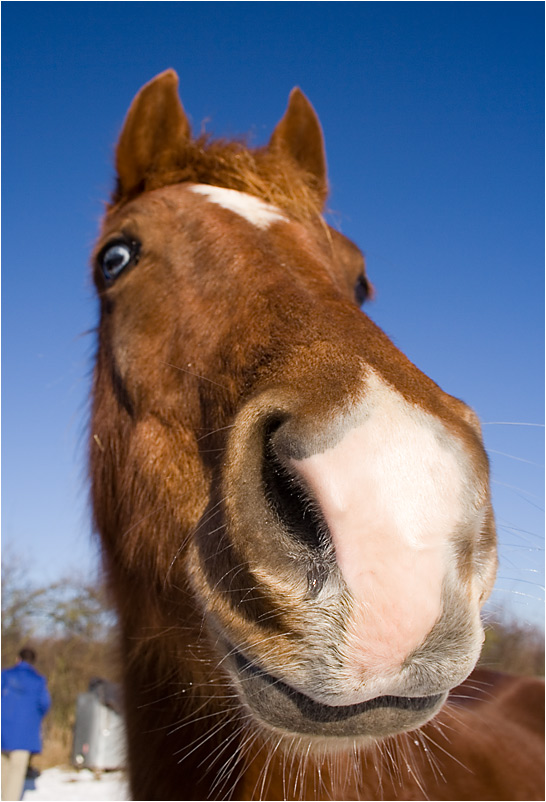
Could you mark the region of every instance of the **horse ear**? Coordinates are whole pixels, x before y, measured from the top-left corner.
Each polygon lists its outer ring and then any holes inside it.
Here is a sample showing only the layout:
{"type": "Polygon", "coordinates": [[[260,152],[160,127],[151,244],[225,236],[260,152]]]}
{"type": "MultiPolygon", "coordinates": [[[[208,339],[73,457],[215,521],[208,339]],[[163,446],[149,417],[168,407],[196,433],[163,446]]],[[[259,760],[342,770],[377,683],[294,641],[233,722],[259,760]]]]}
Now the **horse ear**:
{"type": "Polygon", "coordinates": [[[287,108],[283,117],[274,130],[269,145],[270,149],[279,149],[290,155],[297,163],[312,179],[312,183],[325,200],[327,193],[327,170],[322,130],[316,113],[309,101],[300,89],[296,87],[291,91],[287,108]]]}
{"type": "Polygon", "coordinates": [[[134,99],[127,114],[117,147],[116,156],[116,166],[118,177],[118,196],[122,197],[143,187],[147,175],[179,166],[181,162],[181,154],[190,137],[190,126],[178,96],[178,75],[172,70],[167,70],[154,78],[140,90],[134,99]]]}

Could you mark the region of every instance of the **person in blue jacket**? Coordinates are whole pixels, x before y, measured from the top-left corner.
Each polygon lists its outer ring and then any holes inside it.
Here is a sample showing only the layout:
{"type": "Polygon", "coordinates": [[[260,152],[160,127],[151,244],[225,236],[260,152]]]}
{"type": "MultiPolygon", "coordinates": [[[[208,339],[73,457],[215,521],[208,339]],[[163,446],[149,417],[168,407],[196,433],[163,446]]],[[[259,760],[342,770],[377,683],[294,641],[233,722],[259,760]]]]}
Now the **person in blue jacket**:
{"type": "Polygon", "coordinates": [[[51,702],[45,677],[39,674],[34,667],[37,655],[33,649],[26,647],[19,652],[19,659],[16,665],[1,672],[1,792],[2,800],[21,800],[30,755],[41,752],[41,722],[50,707],[51,702]]]}

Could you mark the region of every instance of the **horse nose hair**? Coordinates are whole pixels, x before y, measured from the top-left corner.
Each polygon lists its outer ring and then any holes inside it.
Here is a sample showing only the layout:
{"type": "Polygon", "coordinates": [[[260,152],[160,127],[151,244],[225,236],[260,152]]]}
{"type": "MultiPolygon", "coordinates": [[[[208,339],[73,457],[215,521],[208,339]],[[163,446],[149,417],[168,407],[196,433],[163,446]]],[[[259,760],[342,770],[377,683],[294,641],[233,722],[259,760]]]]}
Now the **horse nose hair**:
{"type": "Polygon", "coordinates": [[[279,525],[291,538],[313,551],[327,550],[331,542],[328,527],[317,502],[300,473],[290,467],[289,461],[277,444],[278,440],[275,436],[287,419],[275,416],[266,425],[264,431],[262,469],[262,482],[265,498],[279,525]]]}

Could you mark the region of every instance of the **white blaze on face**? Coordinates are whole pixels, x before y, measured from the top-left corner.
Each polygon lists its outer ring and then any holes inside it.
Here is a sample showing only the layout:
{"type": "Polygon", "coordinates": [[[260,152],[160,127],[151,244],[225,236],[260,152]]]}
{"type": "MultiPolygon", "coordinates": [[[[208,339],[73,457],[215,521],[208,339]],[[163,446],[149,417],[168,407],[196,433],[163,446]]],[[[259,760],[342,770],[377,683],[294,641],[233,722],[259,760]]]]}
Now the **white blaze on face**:
{"type": "Polygon", "coordinates": [[[205,196],[209,201],[233,212],[244,218],[258,228],[265,229],[275,222],[283,221],[287,219],[279,209],[252,195],[235,190],[209,185],[195,185],[190,188],[192,192],[205,196]]]}
{"type": "Polygon", "coordinates": [[[332,448],[292,463],[306,481],[318,502],[331,532],[338,565],[355,603],[348,629],[347,649],[349,662],[357,668],[388,672],[397,669],[413,650],[422,643],[442,612],[442,584],[449,567],[449,539],[461,519],[463,470],[457,459],[455,448],[450,448],[439,439],[440,424],[428,414],[414,407],[376,376],[368,377],[362,416],[332,448]]]}

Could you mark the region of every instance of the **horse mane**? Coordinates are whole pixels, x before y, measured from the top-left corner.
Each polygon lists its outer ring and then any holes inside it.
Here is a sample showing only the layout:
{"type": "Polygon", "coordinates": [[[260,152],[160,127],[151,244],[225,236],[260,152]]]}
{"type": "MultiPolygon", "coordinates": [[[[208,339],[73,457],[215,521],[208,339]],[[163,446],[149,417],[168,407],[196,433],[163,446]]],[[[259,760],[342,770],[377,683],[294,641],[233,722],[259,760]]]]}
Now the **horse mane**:
{"type": "Polygon", "coordinates": [[[311,220],[321,215],[327,193],[312,174],[308,173],[287,153],[277,148],[250,148],[243,141],[218,139],[212,139],[208,133],[194,139],[188,139],[176,154],[176,166],[165,169],[158,165],[149,169],[144,178],[130,193],[124,192],[118,178],[109,209],[124,204],[140,194],[166,186],[187,182],[213,185],[245,192],[255,196],[285,211],[296,220],[311,220]]]}

